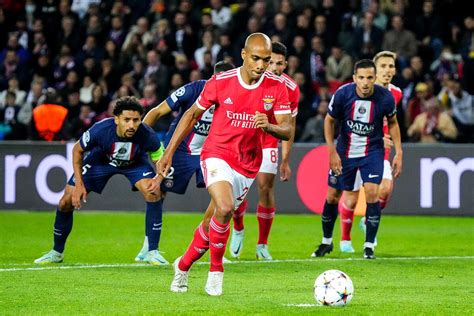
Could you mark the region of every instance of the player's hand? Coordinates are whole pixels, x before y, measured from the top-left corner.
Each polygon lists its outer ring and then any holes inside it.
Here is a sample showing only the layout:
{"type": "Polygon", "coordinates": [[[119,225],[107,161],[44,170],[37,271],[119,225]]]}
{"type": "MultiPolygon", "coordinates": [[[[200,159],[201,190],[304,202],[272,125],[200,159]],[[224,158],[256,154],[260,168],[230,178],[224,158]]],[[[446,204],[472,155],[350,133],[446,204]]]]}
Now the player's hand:
{"type": "Polygon", "coordinates": [[[262,128],[262,130],[266,132],[270,124],[268,120],[268,118],[266,114],[256,111],[255,114],[254,120],[257,128],[262,128]]]}
{"type": "Polygon", "coordinates": [[[167,176],[172,164],[172,157],[168,154],[165,152],[161,158],[156,164],[156,168],[157,174],[161,175],[164,179],[167,176]]]}
{"type": "Polygon", "coordinates": [[[342,165],[341,160],[337,152],[335,150],[330,153],[330,168],[332,172],[335,176],[338,176],[342,174],[342,165]]]}
{"type": "Polygon", "coordinates": [[[383,140],[384,144],[384,148],[389,149],[393,147],[394,145],[393,141],[392,140],[390,135],[388,134],[384,134],[383,140]]]}
{"type": "Polygon", "coordinates": [[[396,154],[393,159],[392,162],[392,172],[393,176],[395,179],[399,177],[401,173],[402,169],[402,158],[401,156],[396,154]]]}
{"type": "Polygon", "coordinates": [[[72,195],[72,203],[74,208],[76,209],[80,209],[81,207],[81,202],[87,203],[86,199],[87,193],[83,183],[76,183],[72,195]]]}
{"type": "Polygon", "coordinates": [[[160,187],[163,177],[161,174],[157,174],[156,176],[149,181],[148,185],[145,189],[147,192],[152,193],[156,193],[156,192],[160,187]]]}
{"type": "Polygon", "coordinates": [[[289,180],[291,176],[291,169],[288,162],[282,162],[280,165],[280,181],[282,181],[284,182],[289,180]]]}

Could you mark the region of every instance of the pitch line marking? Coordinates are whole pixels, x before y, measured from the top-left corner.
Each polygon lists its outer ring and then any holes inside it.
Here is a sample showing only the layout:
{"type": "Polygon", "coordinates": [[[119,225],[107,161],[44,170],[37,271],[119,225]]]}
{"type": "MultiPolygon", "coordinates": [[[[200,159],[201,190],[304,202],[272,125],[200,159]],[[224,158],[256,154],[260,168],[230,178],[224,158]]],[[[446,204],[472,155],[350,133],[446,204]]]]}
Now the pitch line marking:
{"type": "MultiPolygon", "coordinates": [[[[148,264],[132,263],[128,264],[124,263],[96,264],[79,264],[65,266],[67,265],[46,266],[38,267],[16,268],[0,268],[0,272],[32,271],[52,270],[73,269],[87,269],[110,268],[151,267],[155,268],[148,264]]],[[[320,263],[326,261],[367,261],[367,259],[361,258],[331,258],[317,259],[311,258],[313,259],[289,259],[266,261],[245,261],[235,260],[225,264],[260,264],[283,263],[308,262],[318,262],[320,263]]],[[[427,260],[453,260],[462,259],[466,260],[474,259],[474,256],[422,256],[418,257],[386,257],[388,258],[378,257],[375,261],[394,261],[427,260]]],[[[198,265],[206,265],[210,262],[197,262],[198,265]]],[[[19,264],[11,264],[15,266],[19,264]]]]}

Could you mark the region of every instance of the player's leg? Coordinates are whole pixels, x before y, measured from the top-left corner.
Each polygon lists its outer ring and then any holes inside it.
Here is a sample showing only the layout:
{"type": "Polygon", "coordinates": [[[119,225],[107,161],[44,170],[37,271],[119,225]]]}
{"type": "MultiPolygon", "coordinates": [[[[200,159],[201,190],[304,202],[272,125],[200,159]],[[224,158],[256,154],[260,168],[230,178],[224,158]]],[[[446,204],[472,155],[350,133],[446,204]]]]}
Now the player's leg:
{"type": "Polygon", "coordinates": [[[244,235],[245,230],[244,229],[244,216],[248,205],[248,201],[244,200],[234,212],[233,215],[233,228],[232,232],[230,245],[229,250],[232,257],[236,258],[240,257],[240,255],[243,249],[244,235]]]}
{"type": "Polygon", "coordinates": [[[374,251],[375,243],[375,238],[380,224],[381,212],[380,204],[378,200],[378,195],[379,185],[382,179],[383,171],[383,157],[374,155],[365,157],[365,163],[360,167],[362,179],[364,183],[364,188],[367,208],[366,209],[366,236],[364,246],[364,258],[369,259],[375,259],[374,251]]]}
{"type": "Polygon", "coordinates": [[[66,241],[72,229],[73,223],[73,214],[74,208],[72,204],[72,194],[75,187],[68,184],[65,188],[63,196],[60,200],[59,205],[56,211],[56,215],[54,225],[54,231],[53,235],[54,239],[54,245],[52,250],[33,262],[40,264],[53,263],[58,263],[62,262],[64,257],[63,254],[66,241]]]}
{"type": "MultiPolygon", "coordinates": [[[[155,265],[165,265],[169,263],[161,254],[159,251],[159,245],[162,228],[162,205],[163,201],[162,196],[162,192],[159,190],[153,193],[148,192],[147,189],[151,183],[151,178],[143,178],[135,183],[135,187],[141,192],[146,202],[145,229],[146,233],[146,237],[148,240],[148,251],[145,260],[149,263],[155,265]]],[[[142,172],[142,174],[147,174],[147,172],[142,172]]]]}
{"type": "Polygon", "coordinates": [[[358,198],[360,191],[359,190],[355,191],[344,191],[343,196],[343,201],[339,203],[340,222],[341,228],[341,235],[340,248],[341,252],[350,253],[354,253],[355,251],[352,245],[351,236],[351,232],[352,226],[354,219],[354,211],[357,204],[358,198]]]}
{"type": "Polygon", "coordinates": [[[314,257],[321,257],[333,250],[333,231],[335,223],[337,219],[339,202],[343,190],[348,191],[353,190],[357,172],[357,167],[354,161],[343,157],[341,157],[342,169],[342,174],[337,176],[333,174],[331,169],[328,176],[328,191],[321,218],[322,223],[323,237],[321,243],[311,256],[314,257]]]}
{"type": "Polygon", "coordinates": [[[338,209],[338,205],[342,192],[343,191],[329,186],[327,195],[323,210],[321,219],[322,223],[323,237],[321,243],[312,255],[312,257],[321,257],[333,250],[333,241],[332,239],[334,226],[337,219],[338,209]]]}
{"type": "Polygon", "coordinates": [[[379,187],[379,193],[378,191],[380,206],[382,210],[386,207],[391,196],[393,189],[393,184],[392,169],[388,160],[384,160],[384,165],[383,178],[381,183],[379,187]]]}
{"type": "Polygon", "coordinates": [[[188,275],[193,263],[200,259],[205,254],[209,248],[209,223],[215,211],[215,205],[212,199],[206,210],[203,221],[198,226],[194,232],[192,241],[183,255],[175,260],[174,265],[174,277],[170,288],[172,292],[183,293],[188,291],[188,275]]]}
{"type": "Polygon", "coordinates": [[[273,260],[268,250],[268,236],[269,236],[275,212],[274,184],[275,178],[275,174],[271,173],[259,173],[257,177],[259,200],[259,204],[256,212],[259,226],[259,235],[256,252],[257,259],[262,260],[273,260]]]}

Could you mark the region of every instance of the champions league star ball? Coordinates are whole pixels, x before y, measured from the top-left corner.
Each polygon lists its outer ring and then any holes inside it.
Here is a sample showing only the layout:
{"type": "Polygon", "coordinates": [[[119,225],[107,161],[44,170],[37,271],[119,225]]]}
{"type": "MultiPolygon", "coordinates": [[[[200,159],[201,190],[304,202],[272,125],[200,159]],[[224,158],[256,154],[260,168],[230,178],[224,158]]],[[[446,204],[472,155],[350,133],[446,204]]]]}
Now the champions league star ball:
{"type": "Polygon", "coordinates": [[[346,305],[352,300],[354,289],[352,281],[347,274],[338,270],[327,270],[318,276],[314,285],[314,295],[316,300],[319,305],[342,306],[346,305]]]}

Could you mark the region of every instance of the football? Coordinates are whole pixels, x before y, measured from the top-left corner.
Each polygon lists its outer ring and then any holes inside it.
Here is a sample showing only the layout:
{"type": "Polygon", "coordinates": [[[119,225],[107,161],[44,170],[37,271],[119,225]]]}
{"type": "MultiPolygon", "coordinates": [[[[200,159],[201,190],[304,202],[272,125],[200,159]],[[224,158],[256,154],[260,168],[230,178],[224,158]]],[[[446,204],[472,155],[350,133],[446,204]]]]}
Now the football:
{"type": "Polygon", "coordinates": [[[352,300],[354,289],[352,281],[346,273],[338,270],[327,270],[319,275],[316,279],[314,285],[314,295],[316,300],[319,305],[340,306],[346,305],[352,300]]]}

